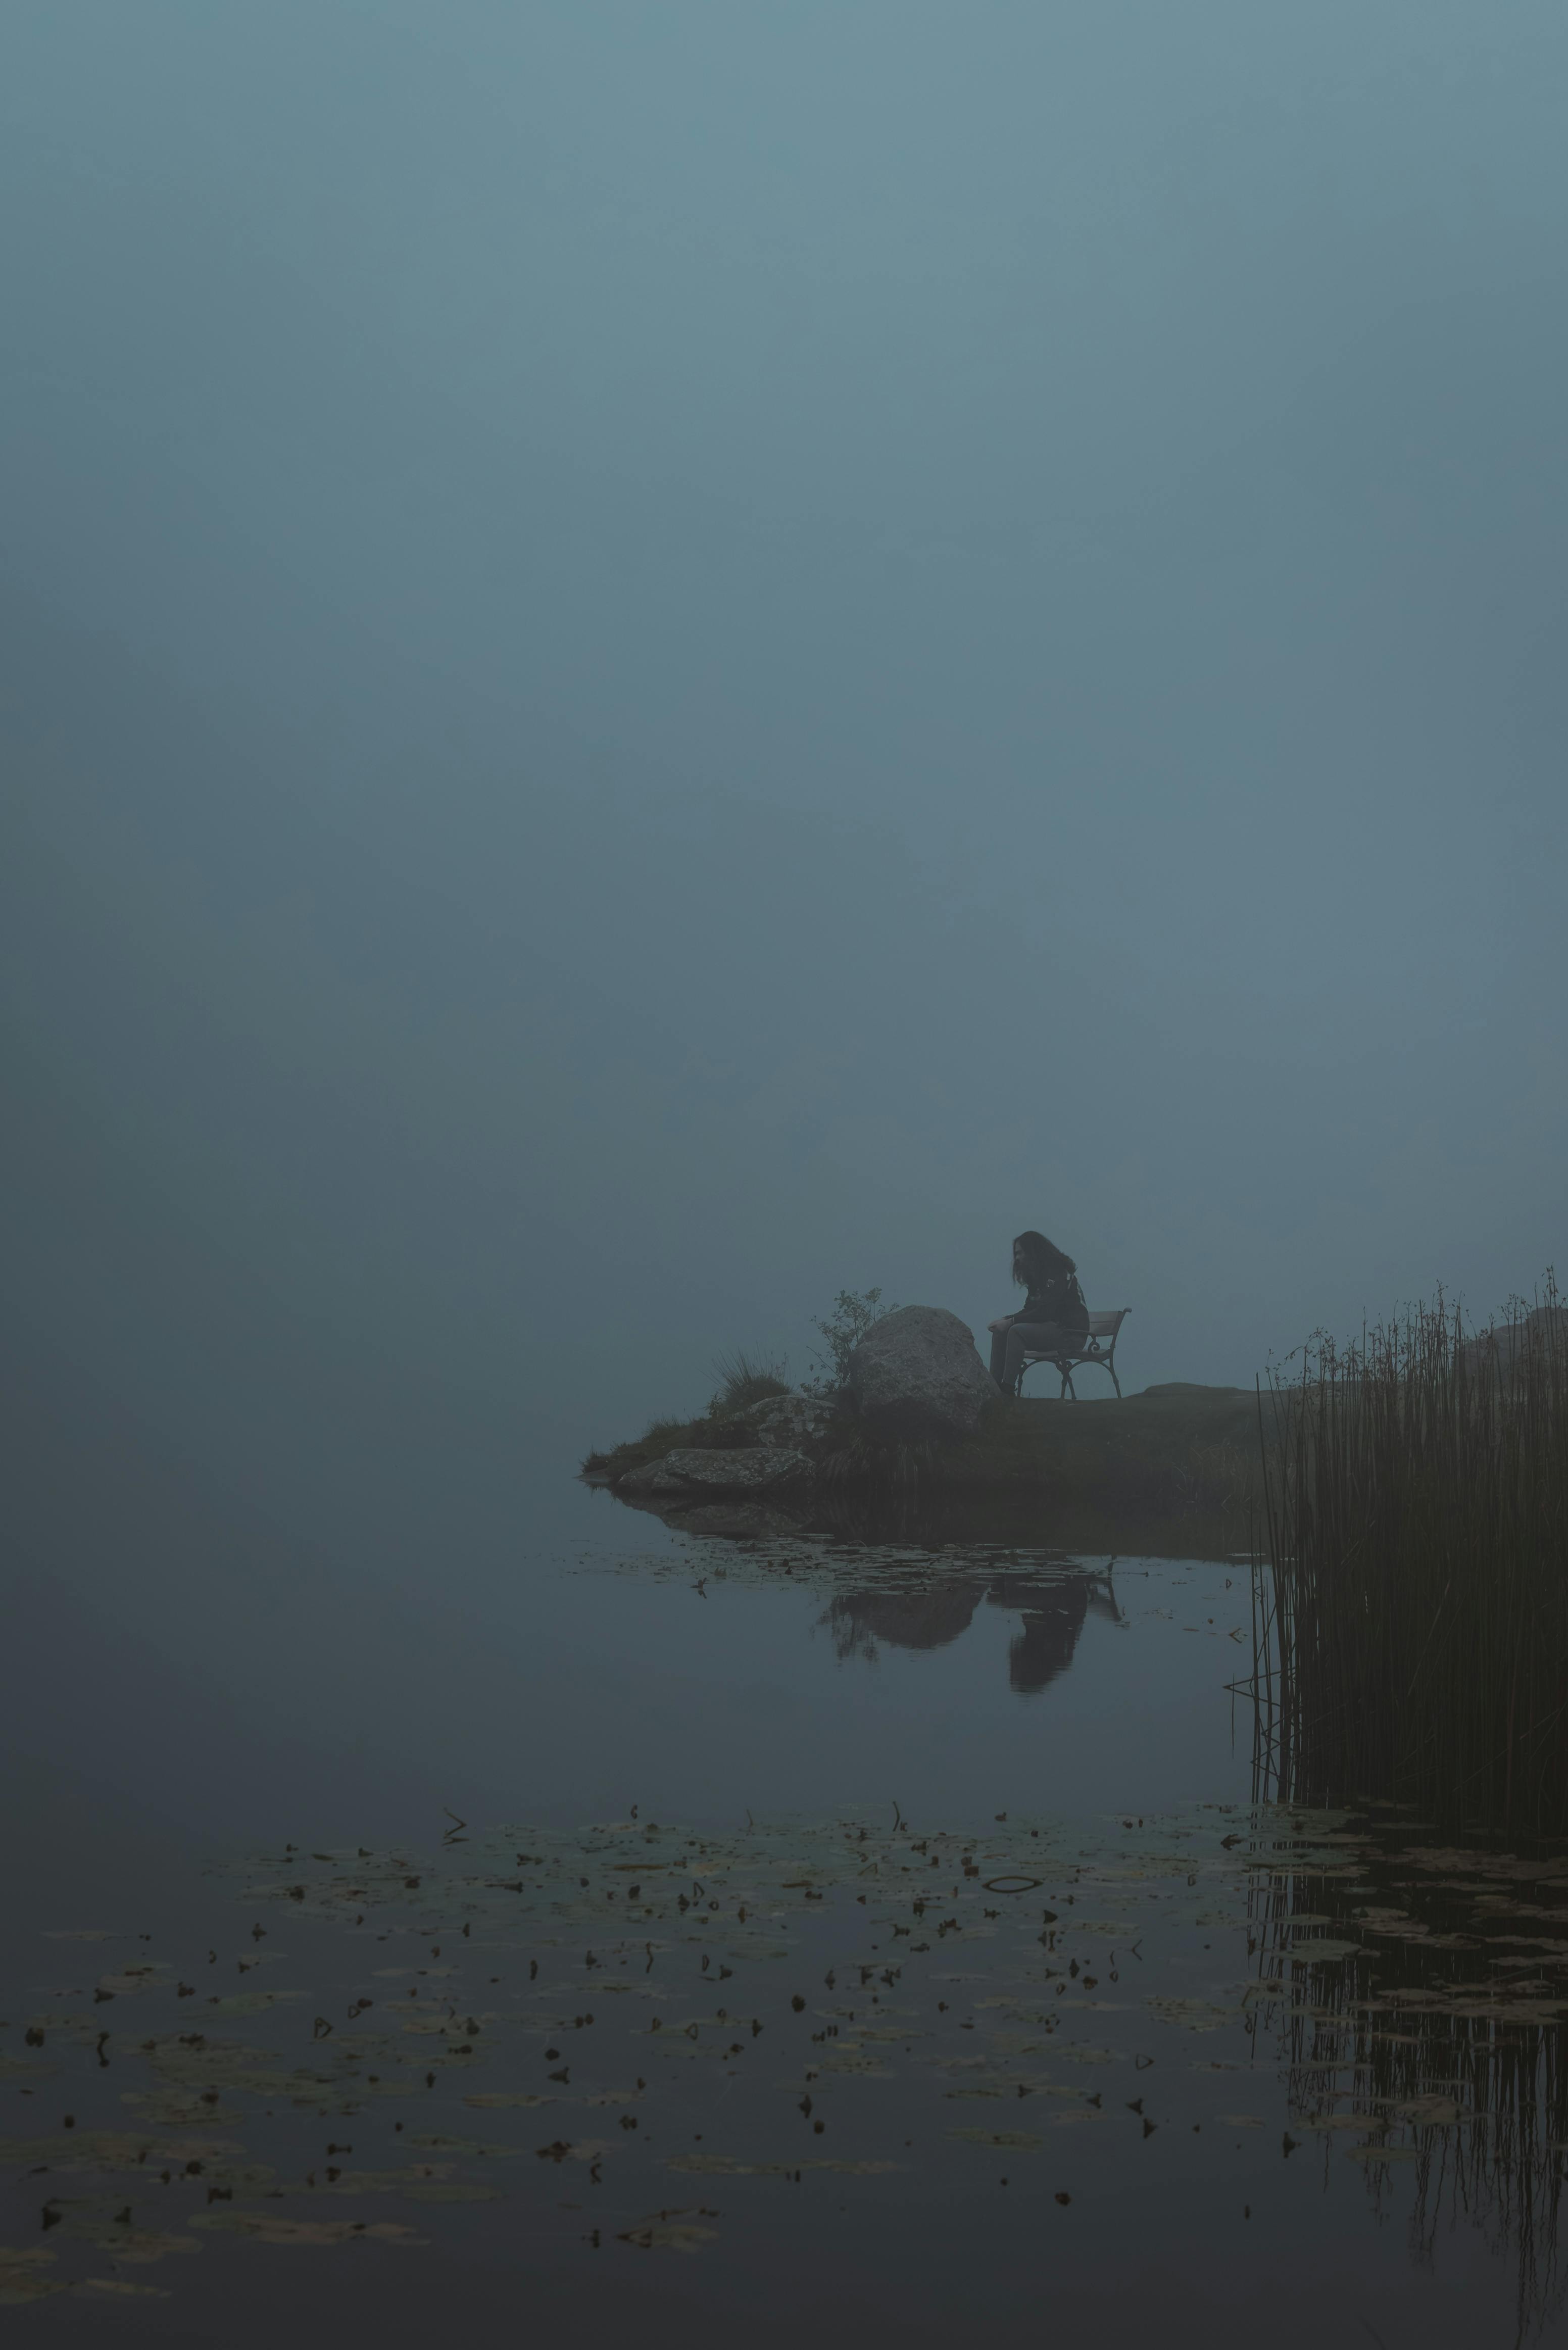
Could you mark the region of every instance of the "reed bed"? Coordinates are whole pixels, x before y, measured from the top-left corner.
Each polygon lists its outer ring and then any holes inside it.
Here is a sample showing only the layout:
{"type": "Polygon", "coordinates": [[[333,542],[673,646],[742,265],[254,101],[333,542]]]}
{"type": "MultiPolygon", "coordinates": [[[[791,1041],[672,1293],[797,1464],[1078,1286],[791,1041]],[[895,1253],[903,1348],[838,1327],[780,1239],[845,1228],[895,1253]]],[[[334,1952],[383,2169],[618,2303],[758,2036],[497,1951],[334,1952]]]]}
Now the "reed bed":
{"type": "Polygon", "coordinates": [[[1344,1347],[1314,1340],[1294,1378],[1276,1378],[1262,1400],[1272,1576],[1260,1581],[1260,1724],[1276,1786],[1292,1800],[1335,1801],[1357,1793],[1408,1802],[1449,1825],[1545,1835],[1568,1835],[1568,1318],[1549,1277],[1543,1305],[1474,1338],[1440,1297],[1344,1347]]]}

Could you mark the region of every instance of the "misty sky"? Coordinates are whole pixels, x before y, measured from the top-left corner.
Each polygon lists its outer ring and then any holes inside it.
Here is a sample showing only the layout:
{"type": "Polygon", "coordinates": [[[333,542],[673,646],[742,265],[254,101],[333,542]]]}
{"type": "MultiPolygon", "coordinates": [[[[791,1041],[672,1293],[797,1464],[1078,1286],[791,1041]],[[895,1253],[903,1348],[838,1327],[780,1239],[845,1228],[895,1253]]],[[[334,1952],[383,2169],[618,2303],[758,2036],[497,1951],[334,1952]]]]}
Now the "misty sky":
{"type": "Polygon", "coordinates": [[[806,1370],[810,1318],[845,1284],[984,1319],[1009,1307],[1008,1240],[1035,1224],[1077,1256],[1091,1305],[1129,1305],[1128,1380],[1249,1381],[1270,1356],[1444,1283],[1483,1316],[1553,1261],[1563,1238],[1568,338],[1568,17],[1557,0],[8,0],[0,37],[3,891],[9,1357],[67,1411],[86,1399],[275,1507],[352,1515],[364,1488],[454,1523],[467,1461],[560,1460],[705,1399],[722,1349],[776,1346],[806,1370]]]}

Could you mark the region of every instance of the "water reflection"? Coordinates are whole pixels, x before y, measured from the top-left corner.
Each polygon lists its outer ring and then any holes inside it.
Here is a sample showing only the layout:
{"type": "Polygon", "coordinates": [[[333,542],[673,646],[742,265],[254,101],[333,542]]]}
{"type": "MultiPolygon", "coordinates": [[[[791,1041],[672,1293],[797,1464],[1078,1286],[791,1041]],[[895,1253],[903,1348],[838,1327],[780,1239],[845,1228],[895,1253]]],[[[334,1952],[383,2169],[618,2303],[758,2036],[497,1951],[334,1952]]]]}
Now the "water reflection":
{"type": "Polygon", "coordinates": [[[10,2168],[0,2186],[0,2293],[93,2299],[133,2286],[177,2295],[180,2322],[246,2350],[275,2340],[340,2254],[383,2341],[414,2295],[427,2335],[481,2271],[529,2297],[558,2293],[562,2339],[621,2331],[698,2345],[731,2339],[737,2296],[788,2303],[794,2327],[857,2300],[963,2335],[983,2276],[987,2339],[1034,2340],[1044,2241],[1056,2298],[1079,2294],[1061,2338],[1130,2345],[1157,2338],[1176,2277],[1199,2339],[1315,2348],[1367,2313],[1383,2341],[1501,2342],[1554,2309],[1559,2146],[1568,2136],[1558,2033],[1568,1993],[1568,1868],[1440,1851],[1436,1833],[1248,1801],[1246,1716],[1226,1685],[1245,1669],[1252,1588],[1246,1566],[1142,1554],[1106,1525],[992,1513],[702,1531],[606,1549],[611,1503],[584,1503],[581,1548],[492,1589],[459,1574],[431,1600],[311,1587],[271,1646],[165,1594],[156,1625],[220,1689],[267,1699],[202,1739],[203,1771],[265,1822],[237,1874],[108,1879],[98,1848],[51,1838],[53,1878],[13,1892],[17,1953],[1,1988],[10,2168]],[[1202,2324],[1199,2297],[1249,2262],[1262,2309],[1282,2276],[1321,2270],[1326,2318],[1202,2324]],[[369,1737],[360,1777],[346,1746],[306,1773],[274,1730],[278,1699],[351,1714],[369,1737]],[[1105,2284],[1134,2240],[1158,2283],[1110,2312],[1105,2284]],[[403,1763],[418,1779],[424,1829],[371,1808],[403,1763]],[[647,2325],[664,2251],[680,2251],[680,2325],[647,2325]],[[619,2327],[586,2302],[624,2276],[643,2300],[619,2327]],[[1442,2239],[1469,2213],[1501,2258],[1491,2266],[1442,2239]],[[302,2288],[296,2246],[321,2258],[302,2288]]]}
{"type": "Polygon", "coordinates": [[[1067,1570],[1036,1574],[1003,1570],[978,1581],[972,1576],[945,1576],[925,1590],[896,1591],[872,1586],[834,1598],[826,1616],[840,1659],[876,1659],[881,1644],[911,1650],[933,1650],[950,1645],[970,1629],[979,1608],[987,1606],[1020,1614],[1023,1625],[1009,1646],[1009,1685],[1019,1695],[1038,1695],[1071,1667],[1086,1617],[1093,1613],[1118,1625],[1124,1620],[1107,1572],[1067,1570]]]}
{"type": "Polygon", "coordinates": [[[1562,2308],[1561,2224],[1568,2127],[1568,2074],[1562,2037],[1568,1948],[1568,1855],[1453,1846],[1391,1804],[1346,1813],[1331,1838],[1342,1856],[1307,1876],[1291,1865],[1289,1815],[1280,1812],[1272,1872],[1253,1895],[1249,1937],[1260,2025],[1273,2034],[1292,2113],[1286,2152],[1334,2146],[1362,2167],[1372,2202],[1380,2214],[1392,2205],[1397,2166],[1410,2166],[1408,2228],[1417,2258],[1432,2264],[1441,2239],[1468,2223],[1514,2256],[1519,2340],[1539,2332],[1562,2308]]]}
{"type": "Polygon", "coordinates": [[[685,1501],[621,1491],[614,1494],[614,1508],[654,1517],[679,1536],[734,1545],[740,1550],[787,1546],[803,1541],[867,1545],[881,1551],[918,1548],[934,1554],[960,1549],[1063,1556],[1078,1554],[1214,1561],[1233,1557],[1247,1531],[1232,1515],[1196,1508],[1172,1514],[1110,1512],[1087,1504],[1057,1505],[1029,1494],[984,1495],[961,1490],[923,1495],[836,1492],[819,1494],[804,1512],[739,1499],[685,1501]]]}
{"type": "MultiPolygon", "coordinates": [[[[1553,1972],[1568,1877],[1563,1861],[1446,1847],[1382,1816],[1209,1804],[1085,1824],[1002,1811],[970,1830],[906,1818],[901,1808],[687,1825],[639,1814],[567,1827],[445,1825],[438,1843],[313,1850],[279,1841],[202,1877],[199,1912],[36,1938],[1,2069],[19,2094],[0,2191],[0,2299],[173,2293],[195,2330],[234,2303],[242,2246],[246,2290],[275,2295],[266,2320],[221,2335],[243,2347],[276,2339],[296,2271],[269,2284],[266,2260],[357,2243],[365,2323],[381,2335],[409,2287],[452,2297],[482,2264],[510,2262],[513,2290],[555,2277],[592,2293],[599,2263],[657,2249],[703,2256],[678,2327],[639,2337],[701,2344],[732,2338],[734,2280],[770,2303],[814,2276],[828,2300],[907,2284],[959,2334],[981,2266],[1012,2342],[1036,2339],[1040,2238],[1064,2209],[1077,2215],[1053,2244],[1053,2288],[1096,2292],[1129,2232],[1189,2309],[1201,2274],[1247,2257],[1255,2213],[1264,2279],[1333,2261],[1335,2305],[1357,2316],[1377,2280],[1410,2342],[1529,2341],[1555,2315],[1563,2105],[1553,1972]],[[1504,2256],[1467,2334],[1412,2287],[1441,2259],[1449,2228],[1476,2230],[1504,2256]]],[[[1162,2331],[1149,2297],[1062,2339],[1142,2345],[1162,2331]]],[[[1268,2337],[1298,2350],[1346,2331],[1282,2324],[1268,2337]]],[[[1182,2330],[1182,2340],[1256,2340],[1251,2321],[1182,2330]]]]}

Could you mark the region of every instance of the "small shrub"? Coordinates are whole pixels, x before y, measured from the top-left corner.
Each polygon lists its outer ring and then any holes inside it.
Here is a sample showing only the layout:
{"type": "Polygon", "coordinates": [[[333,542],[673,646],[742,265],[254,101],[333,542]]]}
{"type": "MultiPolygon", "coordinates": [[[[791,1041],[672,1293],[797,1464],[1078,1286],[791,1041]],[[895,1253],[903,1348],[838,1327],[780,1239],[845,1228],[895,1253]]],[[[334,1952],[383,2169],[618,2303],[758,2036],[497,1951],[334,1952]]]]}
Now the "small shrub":
{"type": "Polygon", "coordinates": [[[897,1308],[880,1306],[881,1287],[872,1287],[862,1293],[841,1291],[836,1297],[831,1314],[825,1317],[814,1317],[813,1326],[826,1341],[826,1349],[817,1351],[812,1359],[819,1367],[819,1376],[805,1383],[805,1391],[823,1398],[836,1395],[846,1382],[850,1355],[873,1326],[897,1308]]]}

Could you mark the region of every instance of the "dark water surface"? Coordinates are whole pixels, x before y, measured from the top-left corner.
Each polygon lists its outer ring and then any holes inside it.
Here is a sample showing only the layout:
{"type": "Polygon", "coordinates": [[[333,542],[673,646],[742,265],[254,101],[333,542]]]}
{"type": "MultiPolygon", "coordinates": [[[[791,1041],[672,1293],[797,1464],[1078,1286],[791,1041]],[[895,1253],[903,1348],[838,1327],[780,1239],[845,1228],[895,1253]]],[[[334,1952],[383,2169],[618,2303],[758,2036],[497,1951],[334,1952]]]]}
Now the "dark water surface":
{"type": "Polygon", "coordinates": [[[795,2341],[807,2323],[832,2340],[1121,2342],[1469,2344],[1552,2338],[1560,2089],[1555,2068],[1568,1881],[1551,1859],[1444,1852],[1431,1833],[1390,1813],[1291,1814],[1256,1801],[1251,1706],[1227,1689],[1251,1668],[1247,1565],[1054,1550],[1045,1542],[688,1541],[550,1471],[521,1482],[507,1540],[365,1529],[318,1540],[193,1499],[177,1476],[101,1459],[88,1479],[36,1455],[6,1594],[7,1865],[0,1988],[1,2291],[17,2334],[218,2345],[328,2340],[795,2341]]]}

